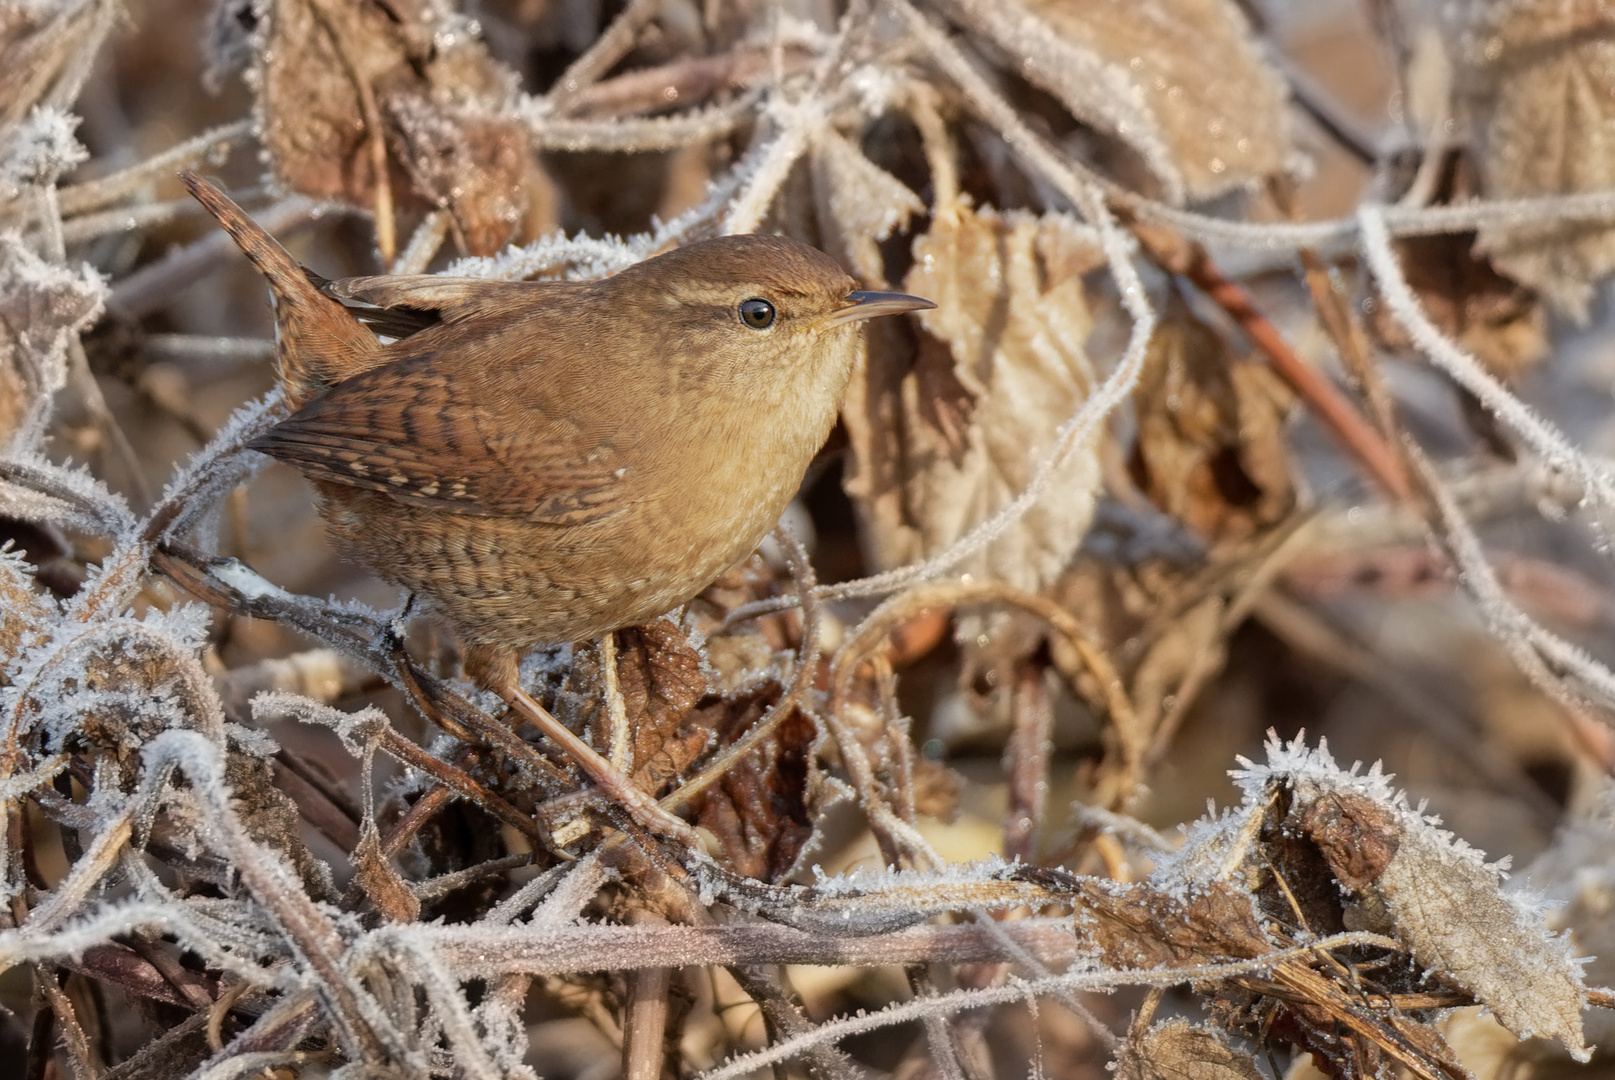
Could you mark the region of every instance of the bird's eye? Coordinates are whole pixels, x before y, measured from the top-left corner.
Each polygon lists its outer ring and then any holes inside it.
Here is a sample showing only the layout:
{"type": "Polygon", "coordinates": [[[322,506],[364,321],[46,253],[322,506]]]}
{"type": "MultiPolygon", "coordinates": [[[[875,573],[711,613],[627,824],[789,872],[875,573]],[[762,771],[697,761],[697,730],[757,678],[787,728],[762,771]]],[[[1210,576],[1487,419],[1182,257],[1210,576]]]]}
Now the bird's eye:
{"type": "Polygon", "coordinates": [[[766,329],[772,325],[776,318],[776,310],[773,304],[766,300],[754,297],[744,300],[739,304],[738,311],[742,322],[749,327],[760,330],[766,329]]]}

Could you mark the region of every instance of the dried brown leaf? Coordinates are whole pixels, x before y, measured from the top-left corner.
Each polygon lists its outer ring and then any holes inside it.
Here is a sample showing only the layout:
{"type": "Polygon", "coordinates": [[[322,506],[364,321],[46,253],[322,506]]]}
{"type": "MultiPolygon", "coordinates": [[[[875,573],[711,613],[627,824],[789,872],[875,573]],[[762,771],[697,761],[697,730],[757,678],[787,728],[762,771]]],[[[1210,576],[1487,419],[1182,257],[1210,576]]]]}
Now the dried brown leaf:
{"type": "Polygon", "coordinates": [[[1092,0],[1079,4],[1061,0],[1027,0],[1024,5],[1000,0],[949,0],[947,7],[959,20],[986,36],[1013,59],[1017,73],[1055,96],[1073,115],[1127,144],[1139,154],[1172,201],[1208,199],[1281,171],[1290,155],[1284,83],[1261,57],[1237,4],[1226,0],[1092,0]]]}
{"type": "MultiPolygon", "coordinates": [[[[1502,198],[1571,194],[1615,188],[1615,26],[1615,14],[1603,0],[1526,0],[1475,6],[1462,53],[1468,103],[1478,128],[1478,160],[1486,195],[1502,198]]],[[[1584,321],[1596,282],[1615,268],[1615,227],[1572,220],[1545,223],[1488,225],[1480,231],[1478,245],[1501,271],[1539,291],[1563,312],[1584,321]]]]}
{"type": "Polygon", "coordinates": [[[692,710],[709,690],[700,655],[677,624],[664,619],[618,632],[618,682],[632,735],[631,754],[634,781],[647,790],[656,791],[679,774],[711,740],[711,728],[692,710]]]}
{"type": "Polygon", "coordinates": [[[1579,1060],[1590,1054],[1583,1041],[1581,1015],[1586,997],[1566,940],[1549,937],[1540,912],[1531,912],[1499,891],[1499,873],[1423,830],[1403,832],[1396,854],[1366,893],[1398,939],[1405,941],[1422,964],[1492,1008],[1500,1022],[1521,1037],[1539,1036],[1556,1039],[1579,1060]]]}
{"type": "Polygon", "coordinates": [[[1294,507],[1295,493],[1284,429],[1289,395],[1268,366],[1234,359],[1223,337],[1194,317],[1182,303],[1175,303],[1155,334],[1135,398],[1137,432],[1129,466],[1134,481],[1156,505],[1208,538],[1244,538],[1282,519],[1294,507]]]}
{"type": "Polygon", "coordinates": [[[1379,878],[1396,854],[1400,844],[1400,830],[1394,814],[1376,801],[1351,793],[1331,793],[1310,803],[1298,812],[1298,823],[1322,854],[1337,882],[1343,887],[1354,892],[1363,890],[1379,878]]]}
{"type": "Polygon", "coordinates": [[[1549,934],[1540,904],[1501,892],[1502,874],[1474,851],[1409,808],[1377,772],[1362,778],[1338,772],[1322,749],[1273,782],[1292,796],[1289,819],[1316,841],[1335,877],[1356,899],[1344,912],[1347,928],[1373,930],[1404,942],[1428,976],[1463,990],[1493,1010],[1503,1024],[1518,1035],[1554,1038],[1581,1061],[1588,1055],[1580,1020],[1586,992],[1566,939],[1549,934]]]}
{"type": "Polygon", "coordinates": [[[363,113],[358,85],[373,95],[376,83],[422,49],[388,20],[381,5],[368,3],[329,13],[318,0],[291,0],[273,6],[258,63],[262,136],[280,178],[299,191],[321,198],[337,198],[368,207],[373,200],[375,179],[368,153],[369,133],[363,113]]]}
{"type": "Polygon", "coordinates": [[[1228,1045],[1226,1039],[1214,1029],[1192,1025],[1187,1020],[1173,1019],[1154,1025],[1144,1032],[1127,1040],[1117,1058],[1114,1075],[1120,1080],[1256,1080],[1262,1075],[1251,1056],[1228,1045]]]}
{"type": "MultiPolygon", "coordinates": [[[[1193,892],[1206,885],[1237,884],[1251,890],[1273,926],[1304,926],[1312,935],[1362,929],[1395,938],[1410,952],[1411,964],[1385,964],[1371,979],[1378,994],[1425,994],[1433,984],[1446,984],[1487,1005],[1517,1036],[1538,1035],[1557,1040],[1580,1061],[1586,1059],[1580,1013],[1586,994],[1567,940],[1548,933],[1540,900],[1501,891],[1501,874],[1474,851],[1411,809],[1377,766],[1366,773],[1340,770],[1326,750],[1270,739],[1266,766],[1250,764],[1233,774],[1245,796],[1240,808],[1192,829],[1184,848],[1163,860],[1150,882],[1156,889],[1193,892]]],[[[1438,1033],[1412,1016],[1362,1007],[1361,974],[1342,983],[1338,972],[1297,962],[1275,967],[1270,979],[1243,980],[1251,990],[1284,998],[1296,1021],[1282,1036],[1319,1051],[1338,1044],[1335,1025],[1342,1022],[1420,1076],[1462,1076],[1438,1033]]]]}
{"type": "MultiPolygon", "coordinates": [[[[793,868],[798,856],[814,829],[808,806],[810,758],[818,730],[812,720],[798,710],[780,724],[769,739],[735,765],[707,794],[700,804],[698,823],[716,836],[730,865],[741,874],[760,880],[774,881],[793,868]]],[[[722,744],[728,746],[744,735],[779,695],[776,687],[765,693],[752,695],[710,711],[710,722],[717,725],[722,744]]]]}
{"type": "Polygon", "coordinates": [[[375,125],[385,142],[388,190],[399,207],[419,211],[448,208],[470,253],[491,254],[522,232],[532,199],[547,190],[525,126],[510,113],[517,77],[493,59],[462,23],[454,23],[425,2],[282,0],[274,5],[257,62],[261,134],[279,177],[295,190],[319,198],[338,199],[368,208],[376,205],[375,125]]]}
{"type": "MultiPolygon", "coordinates": [[[[1073,256],[1076,250],[1098,259],[1083,228],[1067,218],[955,207],[939,213],[931,229],[915,243],[916,264],[905,280],[905,290],[935,300],[939,307],[922,313],[919,360],[906,372],[900,369],[887,337],[876,339],[866,371],[856,378],[844,412],[854,452],[846,487],[862,512],[871,559],[883,569],[944,548],[1023,491],[1062,423],[1078,410],[1093,381],[1084,343],[1092,323],[1079,273],[1094,264],[1073,256]]],[[[1058,494],[1033,508],[981,554],[959,568],[1036,590],[1055,576],[1071,557],[1087,528],[1100,475],[1092,449],[1077,448],[1051,485],[1058,494]]]]}
{"type": "Polygon", "coordinates": [[[1127,885],[1084,879],[1075,899],[1074,930],[1104,965],[1122,969],[1182,968],[1262,955],[1273,948],[1260,923],[1249,895],[1220,882],[1208,882],[1190,892],[1178,893],[1145,882],[1127,885]]]}

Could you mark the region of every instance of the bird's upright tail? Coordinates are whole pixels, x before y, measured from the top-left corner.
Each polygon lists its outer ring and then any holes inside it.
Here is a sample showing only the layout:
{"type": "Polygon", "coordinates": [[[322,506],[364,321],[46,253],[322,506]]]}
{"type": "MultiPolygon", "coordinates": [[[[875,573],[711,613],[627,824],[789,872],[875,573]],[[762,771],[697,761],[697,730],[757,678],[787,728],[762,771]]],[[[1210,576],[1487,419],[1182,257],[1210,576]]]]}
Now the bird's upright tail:
{"type": "Polygon", "coordinates": [[[378,364],[382,350],[376,338],[343,304],[321,292],[318,282],[291,254],[240,208],[216,183],[188,169],[179,177],[192,194],[220,224],[265,278],[272,296],[277,335],[276,356],[279,380],[293,409],[337,383],[378,364]]]}

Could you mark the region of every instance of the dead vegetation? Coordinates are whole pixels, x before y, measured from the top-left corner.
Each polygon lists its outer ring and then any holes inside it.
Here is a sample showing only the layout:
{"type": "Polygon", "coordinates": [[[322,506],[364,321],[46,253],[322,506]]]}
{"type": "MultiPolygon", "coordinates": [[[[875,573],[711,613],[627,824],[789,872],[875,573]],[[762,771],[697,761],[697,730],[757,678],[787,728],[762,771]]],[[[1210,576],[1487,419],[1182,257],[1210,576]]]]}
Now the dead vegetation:
{"type": "Polygon", "coordinates": [[[1104,1076],[1557,1077],[1585,1069],[1610,1005],[1615,673],[1607,274],[1615,265],[1615,16],[1599,0],[1263,5],[1221,0],[494,0],[457,10],[441,0],[0,0],[0,887],[0,1061],[26,1079],[286,1076],[743,1078],[1104,1076]],[[875,324],[837,435],[775,542],[668,619],[529,657],[533,695],[703,834],[704,852],[653,841],[581,783],[564,758],[463,679],[444,628],[327,551],[304,487],[240,447],[278,414],[260,285],[173,179],[186,166],[219,172],[317,272],[591,277],[717,232],[780,231],[816,242],[870,286],[928,295],[937,309],[875,324]],[[1532,867],[1514,881],[1435,820],[1532,867]]]}

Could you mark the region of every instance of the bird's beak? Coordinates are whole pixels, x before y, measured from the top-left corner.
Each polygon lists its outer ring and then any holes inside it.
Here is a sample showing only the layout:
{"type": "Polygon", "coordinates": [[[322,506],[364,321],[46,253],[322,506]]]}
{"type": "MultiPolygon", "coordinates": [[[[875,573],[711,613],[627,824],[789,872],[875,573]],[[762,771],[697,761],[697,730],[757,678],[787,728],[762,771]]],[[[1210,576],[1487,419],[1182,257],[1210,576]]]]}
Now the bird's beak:
{"type": "Polygon", "coordinates": [[[829,315],[827,321],[829,325],[836,326],[875,317],[937,307],[933,302],[907,294],[891,292],[854,291],[845,296],[846,305],[829,315]]]}

